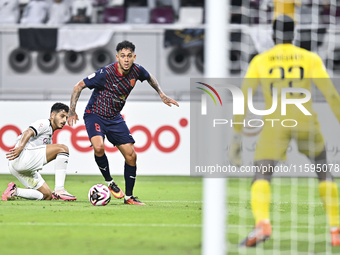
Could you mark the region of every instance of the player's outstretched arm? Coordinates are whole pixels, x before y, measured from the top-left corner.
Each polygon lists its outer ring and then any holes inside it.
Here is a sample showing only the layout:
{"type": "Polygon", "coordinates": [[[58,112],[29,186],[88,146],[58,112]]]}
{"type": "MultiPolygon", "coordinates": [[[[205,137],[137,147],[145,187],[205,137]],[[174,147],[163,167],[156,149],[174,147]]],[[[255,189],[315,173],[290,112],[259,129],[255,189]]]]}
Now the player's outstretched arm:
{"type": "Polygon", "coordinates": [[[76,121],[79,120],[78,116],[76,113],[76,105],[82,90],[86,87],[86,86],[83,80],[82,80],[78,82],[74,87],[71,97],[68,119],[68,124],[71,126],[73,126],[73,124],[76,124],[76,121]]]}
{"type": "Polygon", "coordinates": [[[24,149],[26,144],[31,137],[34,136],[34,131],[30,128],[26,130],[22,133],[22,134],[20,142],[18,146],[12,149],[11,148],[7,154],[6,152],[6,158],[9,160],[13,160],[18,157],[21,153],[23,149],[24,149]]]}
{"type": "Polygon", "coordinates": [[[171,107],[172,104],[178,106],[179,108],[179,104],[173,99],[165,95],[163,91],[162,91],[158,82],[154,76],[150,74],[150,78],[148,79],[148,83],[155,89],[160,96],[163,102],[169,106],[171,107]]]}

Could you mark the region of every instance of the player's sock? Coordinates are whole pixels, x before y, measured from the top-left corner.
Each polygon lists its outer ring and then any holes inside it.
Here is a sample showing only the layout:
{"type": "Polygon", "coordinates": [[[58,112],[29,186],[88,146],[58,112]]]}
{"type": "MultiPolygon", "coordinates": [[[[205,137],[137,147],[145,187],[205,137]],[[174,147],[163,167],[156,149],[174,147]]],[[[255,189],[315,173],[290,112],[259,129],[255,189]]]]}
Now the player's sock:
{"type": "Polygon", "coordinates": [[[69,154],[67,153],[58,153],[55,160],[55,191],[61,190],[64,189],[65,180],[66,176],[66,169],[68,164],[69,154]]]}
{"type": "Polygon", "coordinates": [[[252,212],[255,219],[255,224],[259,223],[260,221],[265,219],[269,219],[269,207],[271,198],[270,183],[266,180],[264,180],[260,179],[262,180],[257,180],[252,184],[251,191],[251,202],[252,212]]]}
{"type": "Polygon", "coordinates": [[[102,174],[105,179],[106,183],[110,183],[112,180],[112,176],[111,178],[109,167],[108,160],[106,154],[102,155],[104,156],[99,157],[95,155],[95,160],[102,174]]]}
{"type": "Polygon", "coordinates": [[[329,181],[321,181],[319,184],[319,190],[320,196],[324,204],[330,227],[338,227],[339,225],[339,215],[338,194],[338,190],[337,185],[335,182],[329,181]]]}
{"type": "Polygon", "coordinates": [[[128,196],[132,196],[133,194],[133,189],[135,184],[136,174],[136,166],[132,166],[128,165],[125,161],[124,173],[125,183],[125,195],[128,196]]]}
{"type": "Polygon", "coordinates": [[[43,200],[43,195],[40,191],[33,189],[27,189],[17,188],[17,192],[16,196],[18,197],[22,197],[27,199],[36,200],[43,200]]]}

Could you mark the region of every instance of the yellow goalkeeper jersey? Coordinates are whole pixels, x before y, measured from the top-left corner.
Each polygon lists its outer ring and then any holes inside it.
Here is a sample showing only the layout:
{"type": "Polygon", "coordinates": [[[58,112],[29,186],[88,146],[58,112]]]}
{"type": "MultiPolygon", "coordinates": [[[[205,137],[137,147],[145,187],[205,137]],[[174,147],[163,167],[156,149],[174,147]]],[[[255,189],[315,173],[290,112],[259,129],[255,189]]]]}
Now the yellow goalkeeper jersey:
{"type": "MultiPolygon", "coordinates": [[[[247,93],[248,88],[252,88],[253,94],[260,84],[264,96],[265,106],[266,110],[271,108],[273,100],[273,87],[277,88],[277,94],[278,104],[275,112],[269,115],[263,116],[264,119],[295,119],[298,123],[296,130],[306,130],[318,126],[317,113],[313,110],[312,103],[313,96],[312,89],[312,82],[321,91],[340,123],[340,97],[327,73],[327,72],[320,57],[316,54],[290,44],[278,44],[269,50],[254,57],[249,66],[242,85],[242,89],[245,100],[245,108],[248,101],[247,93]],[[312,115],[305,115],[295,104],[287,104],[286,115],[281,115],[281,87],[304,88],[311,92],[312,98],[303,105],[312,115]]],[[[307,95],[299,93],[287,93],[285,98],[290,99],[303,98],[307,95]]],[[[244,116],[242,115],[235,115],[234,122],[243,122],[244,116]]],[[[234,130],[238,132],[242,130],[243,125],[234,125],[234,130]]]]}

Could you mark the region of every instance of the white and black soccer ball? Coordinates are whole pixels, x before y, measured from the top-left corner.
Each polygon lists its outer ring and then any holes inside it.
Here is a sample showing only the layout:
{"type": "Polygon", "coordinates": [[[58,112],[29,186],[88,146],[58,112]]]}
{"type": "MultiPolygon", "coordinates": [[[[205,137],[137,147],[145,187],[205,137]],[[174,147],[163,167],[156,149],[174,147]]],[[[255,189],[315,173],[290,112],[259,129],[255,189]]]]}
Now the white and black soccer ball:
{"type": "Polygon", "coordinates": [[[111,197],[111,193],[107,186],[106,186],[102,184],[96,184],[90,188],[88,195],[88,198],[92,205],[99,206],[103,206],[107,205],[110,201],[111,197]]]}

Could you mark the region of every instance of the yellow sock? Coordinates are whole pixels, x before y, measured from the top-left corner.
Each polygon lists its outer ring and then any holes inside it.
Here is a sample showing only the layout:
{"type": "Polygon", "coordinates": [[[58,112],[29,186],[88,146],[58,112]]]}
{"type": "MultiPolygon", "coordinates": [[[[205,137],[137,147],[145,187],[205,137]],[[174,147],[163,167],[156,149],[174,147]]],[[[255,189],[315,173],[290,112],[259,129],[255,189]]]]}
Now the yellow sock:
{"type": "Polygon", "coordinates": [[[324,204],[330,227],[335,227],[339,226],[339,219],[338,190],[337,185],[335,182],[327,181],[321,181],[319,184],[319,190],[320,196],[324,204]]]}
{"type": "Polygon", "coordinates": [[[269,207],[271,198],[270,183],[266,180],[264,180],[260,179],[262,180],[257,180],[252,184],[251,191],[251,204],[253,215],[255,219],[256,224],[262,220],[267,219],[269,219],[269,207]]]}

